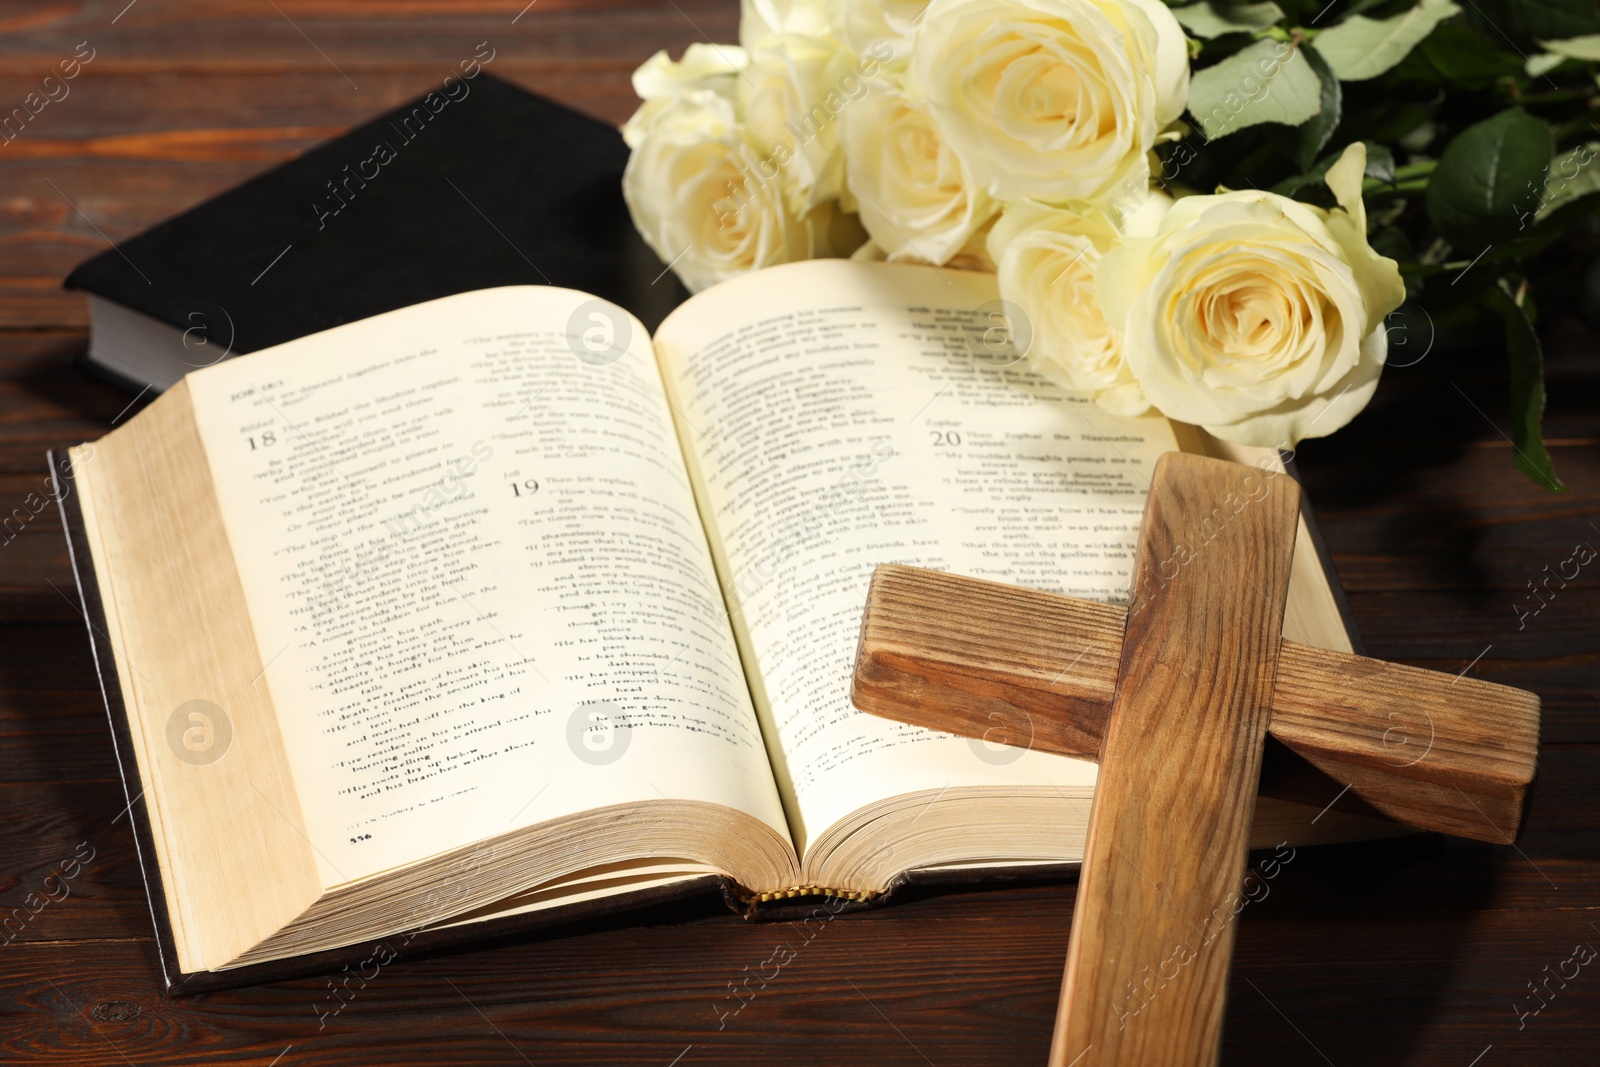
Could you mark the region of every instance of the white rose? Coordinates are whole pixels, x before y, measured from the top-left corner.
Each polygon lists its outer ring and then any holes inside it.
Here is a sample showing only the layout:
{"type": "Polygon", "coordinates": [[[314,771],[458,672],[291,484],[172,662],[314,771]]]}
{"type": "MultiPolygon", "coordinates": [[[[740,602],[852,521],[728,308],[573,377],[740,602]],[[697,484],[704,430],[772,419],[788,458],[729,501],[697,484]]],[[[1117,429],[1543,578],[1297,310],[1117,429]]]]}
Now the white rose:
{"type": "Polygon", "coordinates": [[[864,52],[878,42],[886,42],[898,57],[909,55],[911,39],[928,5],[929,0],[837,0],[838,8],[834,18],[838,33],[845,43],[857,52],[864,52]]]}
{"type": "Polygon", "coordinates": [[[694,90],[670,99],[654,116],[631,155],[623,179],[623,191],[637,229],[661,259],[670,264],[688,289],[695,292],[747,270],[809,258],[813,240],[805,221],[790,213],[775,175],[763,176],[763,159],[736,120],[732,102],[712,91],[694,90]]]}
{"type": "Polygon", "coordinates": [[[864,227],[891,261],[924,261],[940,266],[958,254],[996,211],[995,203],[973,180],[964,162],[944,140],[929,114],[913,104],[902,90],[885,82],[873,82],[865,98],[845,109],[843,131],[849,190],[855,197],[864,227]]]}
{"type": "MultiPolygon", "coordinates": [[[[1130,417],[1145,414],[1150,406],[1124,358],[1122,337],[1108,324],[1095,292],[1095,275],[1102,256],[1114,246],[1122,234],[1115,216],[1103,206],[1079,203],[1057,208],[1030,201],[1009,202],[989,236],[989,248],[997,266],[1000,295],[1023,310],[1031,327],[1032,341],[1028,356],[1037,369],[1060,379],[1066,388],[1088,395],[1111,414],[1130,417]]],[[[1148,208],[1159,213],[1164,196],[1152,193],[1148,208]]]]}
{"type": "Polygon", "coordinates": [[[1345,425],[1365,406],[1375,390],[1388,349],[1384,318],[1405,299],[1397,264],[1370,249],[1361,194],[1366,151],[1359,142],[1348,147],[1325,178],[1340,207],[1330,211],[1255,190],[1179,198],[1149,236],[1128,236],[1101,259],[1096,290],[1109,321],[1124,330],[1126,360],[1149,400],[1169,418],[1200,425],[1218,437],[1245,444],[1288,447],[1301,439],[1325,435],[1345,425]]]}
{"type": "Polygon", "coordinates": [[[945,261],[945,265],[954,269],[971,271],[990,274],[996,273],[997,265],[991,254],[988,242],[989,236],[996,221],[996,217],[991,217],[989,221],[971,235],[964,245],[945,261]]]}
{"type": "MultiPolygon", "coordinates": [[[[996,272],[996,265],[987,246],[989,227],[985,227],[974,234],[965,245],[941,264],[935,264],[914,255],[903,255],[894,261],[918,265],[944,266],[952,269],[991,274],[996,272]]],[[[876,241],[868,239],[846,257],[859,262],[890,262],[890,256],[876,241]]]]}
{"type": "Polygon", "coordinates": [[[831,0],[741,0],[740,43],[748,48],[754,48],[769,38],[785,34],[797,34],[814,37],[825,37],[833,33],[831,0]]]}
{"type": "Polygon", "coordinates": [[[857,69],[856,59],[831,38],[814,38],[790,34],[768,38],[751,52],[751,62],[739,84],[741,108],[747,127],[761,149],[780,168],[783,185],[795,213],[807,214],[821,203],[840,197],[844,187],[845,160],[840,147],[839,131],[841,114],[866,92],[866,85],[857,69]]]}
{"type": "Polygon", "coordinates": [[[932,0],[918,27],[912,45],[909,84],[926,103],[948,140],[990,195],[1003,200],[1030,198],[1048,202],[1096,199],[1123,186],[1142,187],[1148,175],[1147,155],[1162,127],[1180,115],[1187,101],[1189,69],[1184,34],[1169,10],[1157,0],[932,0]]]}
{"type": "Polygon", "coordinates": [[[643,103],[621,129],[625,142],[631,147],[637,147],[659,115],[674,98],[692,91],[708,91],[731,100],[735,97],[737,79],[749,62],[747,52],[738,46],[709,44],[690,44],[680,61],[672,61],[665,50],[659,51],[638,68],[632,76],[632,85],[643,103]]]}
{"type": "Polygon", "coordinates": [[[734,78],[749,62],[747,50],[735,45],[694,43],[687,47],[681,60],[672,62],[666,50],[659,51],[638,67],[632,76],[632,85],[640,99],[648,101],[672,96],[694,89],[711,88],[722,81],[734,78]]]}

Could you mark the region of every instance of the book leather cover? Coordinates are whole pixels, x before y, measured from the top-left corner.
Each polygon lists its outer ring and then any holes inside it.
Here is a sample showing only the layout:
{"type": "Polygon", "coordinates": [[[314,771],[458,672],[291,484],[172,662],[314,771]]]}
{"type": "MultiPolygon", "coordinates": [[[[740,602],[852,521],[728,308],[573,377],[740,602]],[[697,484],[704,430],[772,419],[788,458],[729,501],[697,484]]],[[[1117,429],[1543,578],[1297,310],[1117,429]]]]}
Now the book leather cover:
{"type": "Polygon", "coordinates": [[[614,302],[635,314],[651,331],[688,294],[636,233],[621,194],[621,176],[630,153],[616,129],[501,80],[481,68],[474,78],[451,78],[418,99],[266,172],[87,261],[70,274],[63,285],[112,300],[179,329],[205,331],[204,361],[213,362],[218,352],[248,353],[342,324],[455,293],[511,284],[550,284],[577,289],[614,302]]]}

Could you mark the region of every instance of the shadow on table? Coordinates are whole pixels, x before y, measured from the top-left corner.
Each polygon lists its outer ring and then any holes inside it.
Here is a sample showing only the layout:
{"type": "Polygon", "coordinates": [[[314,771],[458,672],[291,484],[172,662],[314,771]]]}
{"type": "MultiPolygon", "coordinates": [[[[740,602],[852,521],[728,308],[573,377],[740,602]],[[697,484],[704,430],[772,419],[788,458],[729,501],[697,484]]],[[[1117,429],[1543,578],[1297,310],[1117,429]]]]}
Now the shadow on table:
{"type": "Polygon", "coordinates": [[[1451,999],[1460,1000],[1460,951],[1476,923],[1474,913],[1495,895],[1501,864],[1483,861],[1485,846],[1427,834],[1390,841],[1303,849],[1272,884],[1276,892],[1241,915],[1221,1061],[1230,1066],[1330,1063],[1380,1067],[1412,1063],[1422,1035],[1437,1036],[1439,1009],[1451,999]]]}

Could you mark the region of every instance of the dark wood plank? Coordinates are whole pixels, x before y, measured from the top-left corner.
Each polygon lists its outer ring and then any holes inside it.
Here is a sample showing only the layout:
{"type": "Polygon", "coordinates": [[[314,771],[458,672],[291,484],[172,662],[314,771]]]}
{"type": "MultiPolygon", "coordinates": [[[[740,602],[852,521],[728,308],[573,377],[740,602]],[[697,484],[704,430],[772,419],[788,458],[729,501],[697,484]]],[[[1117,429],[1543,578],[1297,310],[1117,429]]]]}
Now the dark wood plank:
{"type": "Polygon", "coordinates": [[[94,679],[86,635],[81,623],[0,626],[0,783],[95,781],[114,781],[117,777],[103,703],[94,679]]]}
{"type": "Polygon", "coordinates": [[[58,291],[59,279],[80,261],[349,127],[425,92],[484,41],[494,50],[488,71],[617,124],[637,106],[628,79],[633,68],[659,48],[678,53],[691,42],[736,38],[737,7],[717,0],[643,3],[543,0],[535,7],[508,1],[437,4],[284,3],[277,6],[188,2],[136,5],[111,24],[123,4],[58,5],[0,23],[0,101],[20,101],[86,40],[93,57],[68,84],[67,96],[46,105],[6,147],[2,167],[9,195],[0,204],[0,327],[35,329],[87,325],[82,298],[58,291]]]}
{"type": "MultiPolygon", "coordinates": [[[[1313,501],[1329,499],[1329,507],[1318,506],[1318,516],[1344,585],[1349,591],[1372,592],[1432,590],[1455,591],[1462,604],[1482,603],[1493,592],[1528,598],[1527,582],[1542,582],[1548,566],[1553,574],[1579,542],[1600,547],[1600,452],[1593,444],[1555,446],[1569,493],[1551,494],[1536,488],[1512,466],[1509,448],[1486,443],[1449,457],[1448,465],[1399,496],[1352,502],[1345,487],[1323,474],[1308,475],[1307,490],[1313,501]],[[1380,552],[1347,551],[1346,545],[1385,546],[1380,552]]],[[[1436,445],[1417,450],[1419,462],[1446,461],[1448,446],[1436,445]]],[[[1375,454],[1361,458],[1381,462],[1375,454]]]]}
{"type": "Polygon", "coordinates": [[[149,909],[125,816],[120,815],[125,804],[120,783],[74,781],[0,786],[13,817],[0,837],[5,846],[6,868],[0,875],[0,952],[32,943],[79,942],[90,960],[103,942],[132,939],[153,941],[149,909]]]}
{"type": "Polygon", "coordinates": [[[1336,1063],[1370,1065],[1434,1064],[1509,1063],[1578,1063],[1595,1048],[1591,1021],[1600,1010],[1600,983],[1584,983],[1588,968],[1522,1029],[1512,1006],[1520,992],[1523,1003],[1533,1003],[1524,984],[1568,958],[1576,942],[1600,942],[1581,910],[1533,914],[1524,912],[1456,913],[1438,910],[1375,916],[1328,917],[1308,929],[1295,918],[1278,919],[1265,907],[1260,915],[1243,914],[1223,1062],[1239,1065],[1336,1063]]]}
{"type": "MultiPolygon", "coordinates": [[[[1526,828],[1516,848],[1423,835],[1385,842],[1300,849],[1290,865],[1295,874],[1274,881],[1268,892],[1277,907],[1309,917],[1415,910],[1420,906],[1457,912],[1566,908],[1600,900],[1600,807],[1594,803],[1593,783],[1600,779],[1600,746],[1552,746],[1541,754],[1541,776],[1526,828]]],[[[0,809],[13,814],[0,824],[0,855],[8,859],[0,878],[0,917],[19,907],[87,841],[97,860],[73,883],[69,901],[44,912],[19,935],[20,940],[100,939],[149,936],[149,918],[122,807],[125,801],[120,782],[105,778],[109,740],[96,740],[91,729],[66,740],[8,717],[0,727],[0,766],[27,768],[19,781],[0,785],[0,809]]],[[[1009,894],[985,892],[942,897],[956,913],[1009,914],[1009,894]]],[[[851,923],[900,914],[898,907],[847,917],[851,923]]],[[[1068,894],[1071,887],[1018,891],[1068,894]]]]}
{"type": "MultiPolygon", "coordinates": [[[[0,333],[0,482],[15,475],[19,481],[4,484],[0,507],[6,514],[20,502],[20,497],[46,469],[44,452],[101,436],[119,416],[126,417],[133,396],[87,377],[73,363],[86,348],[86,336],[80,332],[41,331],[0,333]]],[[[80,294],[70,294],[74,301],[82,302],[80,294]]]]}
{"type": "MultiPolygon", "coordinates": [[[[289,1047],[297,1063],[434,1062],[501,1065],[520,1062],[661,1066],[682,1054],[681,1064],[1010,1064],[1042,1062],[1065,945],[1069,901],[1064,893],[1008,892],[1006,913],[953,915],[941,900],[900,908],[893,917],[829,923],[809,941],[792,925],[708,923],[610,931],[445,958],[394,962],[349,994],[337,1016],[326,983],[312,980],[169,1001],[150,992],[151,947],[139,940],[105,943],[91,972],[81,966],[81,948],[68,944],[13,945],[0,955],[0,1010],[15,1021],[2,1038],[7,1057],[25,1061],[175,1064],[227,1061],[266,1065],[289,1047]],[[795,950],[794,958],[730,1019],[726,983],[761,965],[779,944],[795,950]],[[1005,959],[1004,980],[982,981],[988,959],[1005,959]]],[[[1509,1063],[1578,1063],[1594,1049],[1591,1020],[1600,1009],[1600,983],[1575,980],[1520,1030],[1511,1004],[1527,983],[1568,958],[1576,941],[1599,941],[1580,911],[1466,913],[1426,910],[1329,918],[1308,926],[1303,916],[1276,916],[1270,899],[1247,907],[1238,920],[1238,963],[1231,992],[1223,1062],[1241,1065],[1323,1062],[1370,1065],[1467,1064],[1492,1043],[1509,1063]]]]}

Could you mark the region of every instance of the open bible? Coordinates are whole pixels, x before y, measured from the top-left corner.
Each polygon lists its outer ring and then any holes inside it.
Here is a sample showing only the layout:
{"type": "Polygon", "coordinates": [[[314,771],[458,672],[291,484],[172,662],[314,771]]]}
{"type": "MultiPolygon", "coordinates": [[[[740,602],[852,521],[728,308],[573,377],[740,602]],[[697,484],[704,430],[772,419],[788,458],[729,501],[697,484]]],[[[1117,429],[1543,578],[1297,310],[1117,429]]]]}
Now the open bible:
{"type": "MultiPolygon", "coordinates": [[[[1095,777],[1094,764],[897,725],[856,711],[849,702],[851,666],[866,587],[875,564],[903,562],[1087,597],[1124,601],[1148,474],[1161,451],[1224,447],[1159,418],[1115,419],[1030,370],[995,332],[993,277],[950,270],[830,260],[763,270],[692,297],[651,336],[620,308],[575,291],[539,286],[474,291],[390,312],[194,372],[106,438],[70,450],[60,494],[129,789],[171,981],[208,975],[219,981],[398,934],[453,937],[654,900],[716,881],[742,906],[812,895],[874,903],[908,877],[979,878],[983,872],[1079,860],[1095,777]]],[[[1284,632],[1299,642],[1349,649],[1334,591],[1308,539],[1302,535],[1284,632]]],[[[1394,829],[1358,815],[1262,800],[1255,844],[1352,839],[1394,829]]]]}

